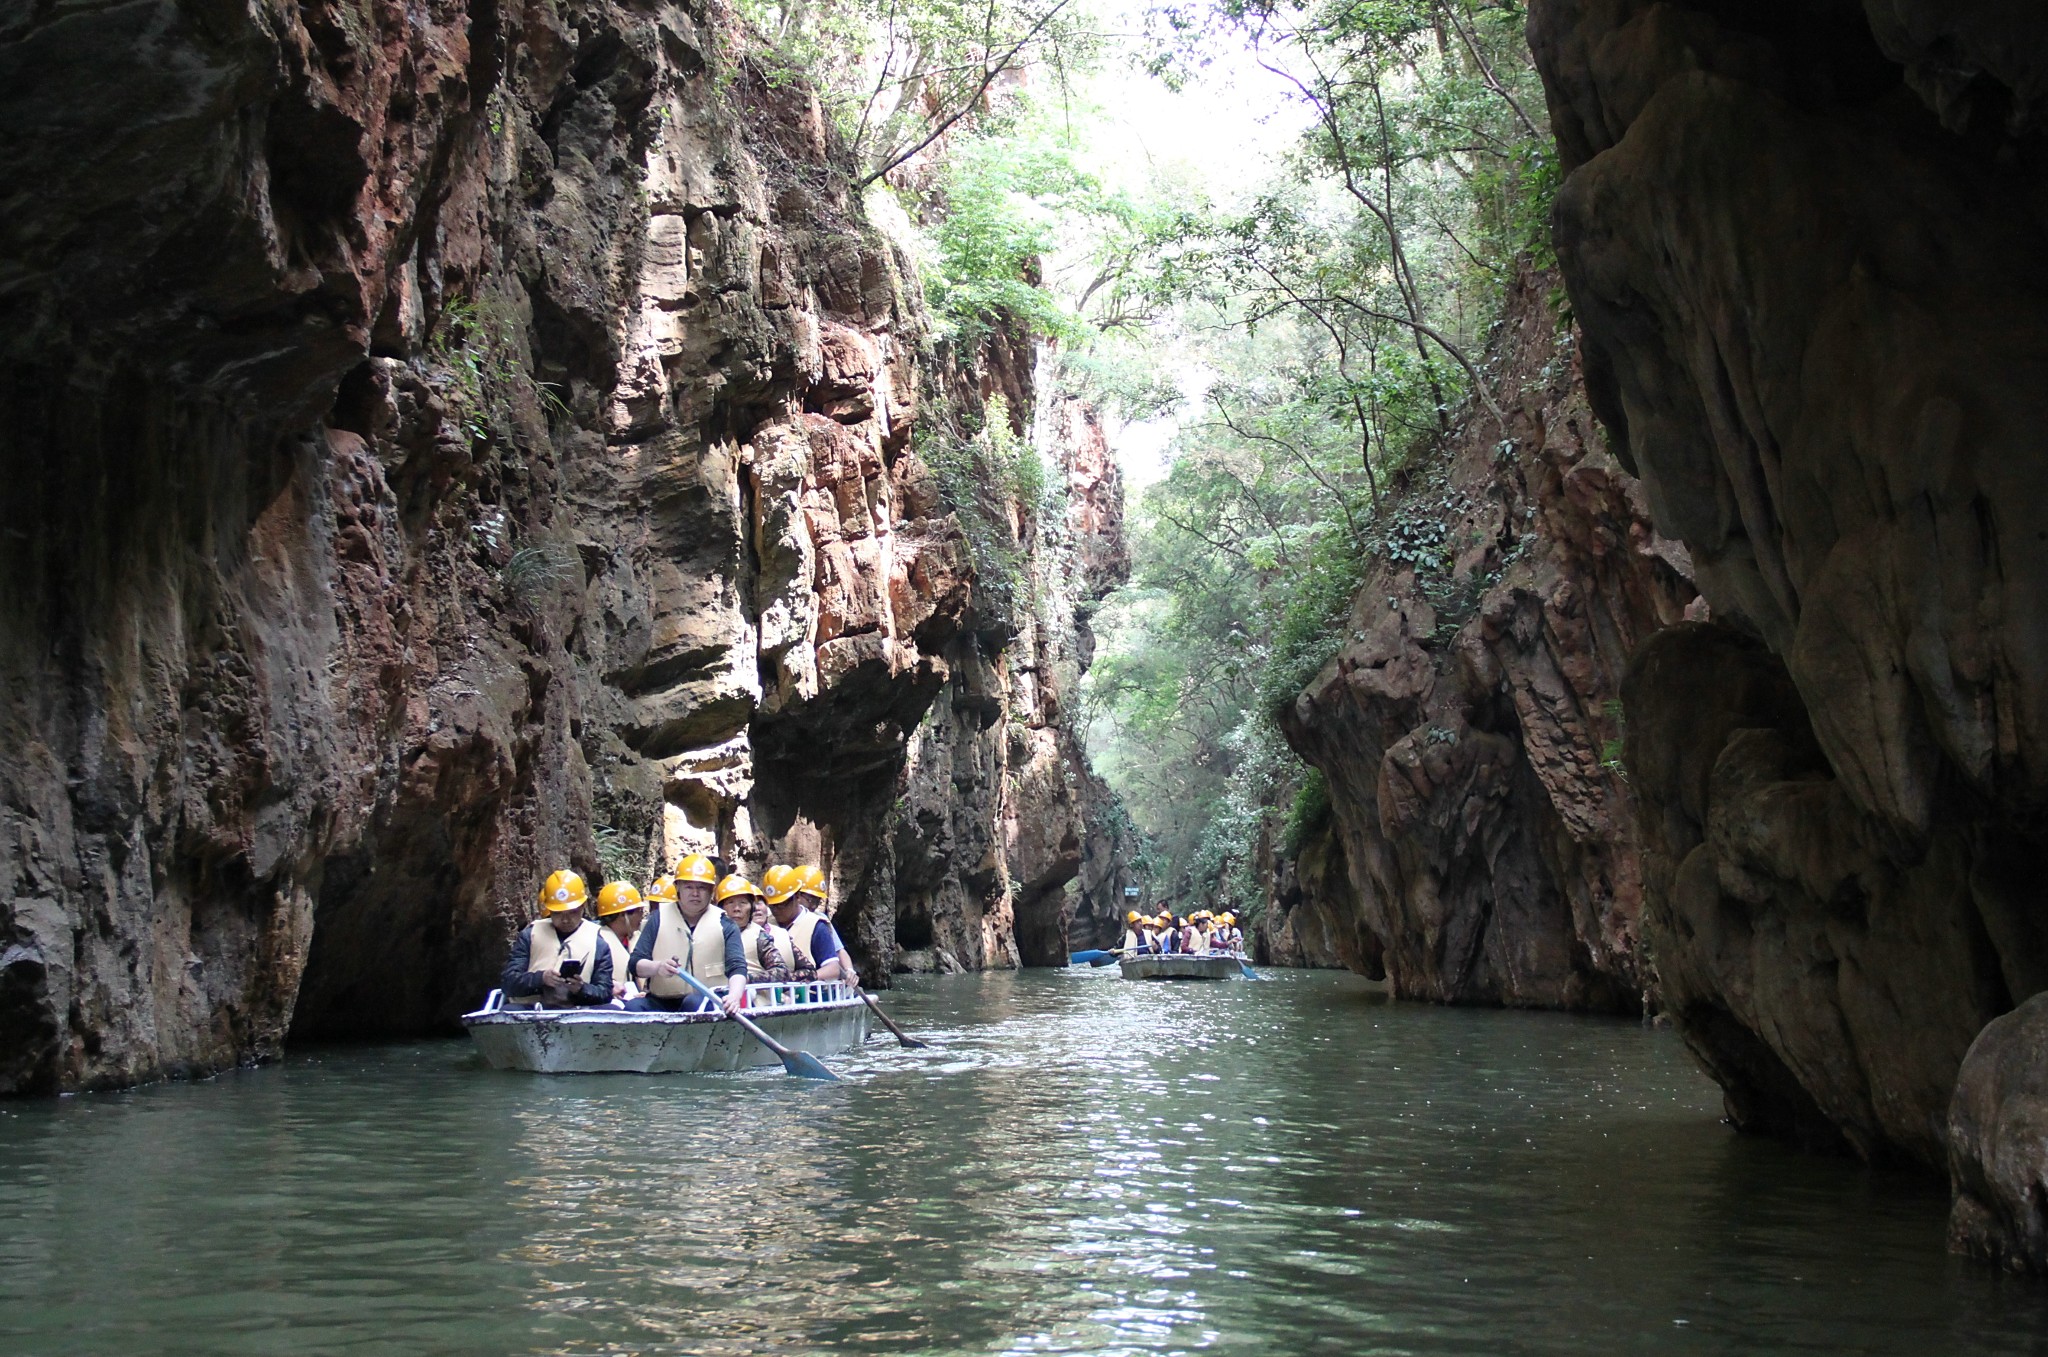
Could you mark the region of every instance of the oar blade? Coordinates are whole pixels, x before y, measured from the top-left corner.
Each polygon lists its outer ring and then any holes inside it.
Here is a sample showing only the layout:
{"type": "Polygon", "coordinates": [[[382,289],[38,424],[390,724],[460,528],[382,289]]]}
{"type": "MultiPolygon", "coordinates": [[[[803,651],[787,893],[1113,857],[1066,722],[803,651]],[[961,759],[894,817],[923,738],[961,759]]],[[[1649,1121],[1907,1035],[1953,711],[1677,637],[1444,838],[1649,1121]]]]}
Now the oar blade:
{"type": "Polygon", "coordinates": [[[825,1081],[838,1081],[839,1077],[812,1054],[794,1049],[786,1049],[780,1053],[785,1072],[793,1077],[825,1081]]]}
{"type": "Polygon", "coordinates": [[[928,1049],[929,1043],[909,1036],[891,1019],[869,993],[855,985],[855,991],[867,1006],[883,1024],[897,1039],[901,1048],[908,1049],[928,1049]]]}
{"type": "Polygon", "coordinates": [[[1240,965],[1243,978],[1251,980],[1259,980],[1264,979],[1258,973],[1245,962],[1240,961],[1240,965]]]}

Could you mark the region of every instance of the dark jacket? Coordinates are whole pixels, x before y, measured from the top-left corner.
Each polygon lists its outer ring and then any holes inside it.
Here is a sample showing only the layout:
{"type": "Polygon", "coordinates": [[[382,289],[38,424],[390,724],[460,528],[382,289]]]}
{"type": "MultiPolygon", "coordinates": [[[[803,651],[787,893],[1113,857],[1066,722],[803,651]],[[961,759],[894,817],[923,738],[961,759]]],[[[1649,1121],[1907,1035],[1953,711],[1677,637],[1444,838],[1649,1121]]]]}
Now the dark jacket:
{"type": "MultiPolygon", "coordinates": [[[[532,924],[517,935],[509,958],[501,976],[501,988],[508,997],[531,997],[542,994],[543,986],[539,973],[530,968],[532,924]]],[[[572,988],[570,994],[572,1002],[579,1005],[598,1005],[611,1003],[613,982],[610,949],[599,940],[591,974],[582,977],[583,983],[572,988]]]]}

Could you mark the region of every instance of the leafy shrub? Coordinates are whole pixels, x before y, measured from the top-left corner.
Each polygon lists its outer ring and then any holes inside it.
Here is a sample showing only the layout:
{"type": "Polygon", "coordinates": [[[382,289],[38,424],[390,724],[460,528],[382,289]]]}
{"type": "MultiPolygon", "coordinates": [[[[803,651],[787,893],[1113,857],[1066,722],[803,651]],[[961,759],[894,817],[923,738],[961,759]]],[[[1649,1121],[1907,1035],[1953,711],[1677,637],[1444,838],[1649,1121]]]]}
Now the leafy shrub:
{"type": "Polygon", "coordinates": [[[1289,858],[1297,855],[1308,840],[1326,828],[1330,821],[1332,809],[1327,780],[1320,769],[1310,765],[1297,788],[1287,815],[1283,837],[1284,852],[1289,858]]]}

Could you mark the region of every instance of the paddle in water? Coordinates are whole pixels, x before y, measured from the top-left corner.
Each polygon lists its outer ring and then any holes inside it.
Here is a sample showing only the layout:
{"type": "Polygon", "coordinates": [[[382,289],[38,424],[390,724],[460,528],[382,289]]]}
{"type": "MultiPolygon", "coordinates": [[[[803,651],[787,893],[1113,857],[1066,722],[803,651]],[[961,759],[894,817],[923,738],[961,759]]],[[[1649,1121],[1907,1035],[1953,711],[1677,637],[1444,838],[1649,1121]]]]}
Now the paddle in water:
{"type": "MultiPolygon", "coordinates": [[[[786,1073],[794,1077],[836,1081],[839,1077],[813,1055],[783,1045],[742,1014],[727,1011],[725,1015],[735,1021],[779,1058],[786,1073]]],[[[710,987],[686,971],[678,971],[677,976],[715,1004],[719,1004],[718,997],[710,987]]]]}
{"type": "Polygon", "coordinates": [[[908,1035],[883,1011],[879,1005],[856,981],[851,986],[856,994],[861,998],[888,1030],[894,1034],[903,1048],[927,1048],[929,1043],[908,1035]]]}

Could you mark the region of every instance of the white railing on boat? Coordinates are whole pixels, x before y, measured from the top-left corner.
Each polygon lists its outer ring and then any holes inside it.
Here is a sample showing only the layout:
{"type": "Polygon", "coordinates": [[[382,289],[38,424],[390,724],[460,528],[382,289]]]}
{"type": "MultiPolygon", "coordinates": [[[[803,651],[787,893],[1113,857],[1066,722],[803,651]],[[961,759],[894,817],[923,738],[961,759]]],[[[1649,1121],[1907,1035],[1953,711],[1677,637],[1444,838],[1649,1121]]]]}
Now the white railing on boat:
{"type": "MultiPolygon", "coordinates": [[[[742,1011],[749,1016],[807,1009],[857,1001],[858,997],[850,986],[838,980],[813,981],[751,982],[747,988],[747,1001],[742,1011]]],[[[528,1011],[554,1014],[618,1012],[617,1007],[600,1005],[581,1008],[542,1010],[507,1010],[504,990],[493,988],[477,1014],[490,1014],[505,1011],[528,1011]]]]}
{"type": "Polygon", "coordinates": [[[855,1000],[856,996],[850,987],[837,980],[822,981],[749,982],[746,993],[747,998],[744,1012],[750,1014],[819,1006],[855,1000]]]}

